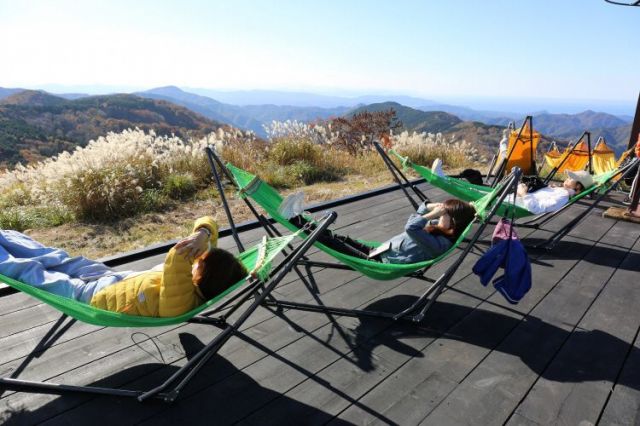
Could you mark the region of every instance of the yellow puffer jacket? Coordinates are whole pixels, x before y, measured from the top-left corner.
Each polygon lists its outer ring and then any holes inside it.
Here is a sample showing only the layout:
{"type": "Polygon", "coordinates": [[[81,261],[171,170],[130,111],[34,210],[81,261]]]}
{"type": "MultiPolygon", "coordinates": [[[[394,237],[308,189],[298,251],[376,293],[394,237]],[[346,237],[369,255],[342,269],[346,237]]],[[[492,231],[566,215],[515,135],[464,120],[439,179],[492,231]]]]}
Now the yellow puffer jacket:
{"type": "MultiPolygon", "coordinates": [[[[166,256],[163,271],[149,271],[131,276],[96,293],[91,300],[90,305],[101,309],[139,316],[164,317],[172,317],[180,315],[204,303],[203,299],[199,296],[192,281],[192,264],[184,256],[178,255],[173,247],[166,256]]],[[[211,233],[211,246],[215,247],[217,243],[218,230],[217,223],[209,216],[200,218],[196,221],[193,229],[195,233],[201,226],[207,228],[211,233]]]]}

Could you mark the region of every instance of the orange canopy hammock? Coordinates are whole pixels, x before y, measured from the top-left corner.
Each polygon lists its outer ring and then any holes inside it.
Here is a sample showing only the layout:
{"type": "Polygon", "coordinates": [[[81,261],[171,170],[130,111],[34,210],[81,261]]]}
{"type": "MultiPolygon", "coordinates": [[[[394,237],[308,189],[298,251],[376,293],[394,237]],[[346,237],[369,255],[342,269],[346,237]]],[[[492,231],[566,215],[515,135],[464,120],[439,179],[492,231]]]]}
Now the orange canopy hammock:
{"type": "Polygon", "coordinates": [[[556,167],[560,163],[562,154],[559,150],[555,141],[553,141],[551,147],[544,156],[546,163],[552,168],[556,167]]]}
{"type": "Polygon", "coordinates": [[[568,147],[566,151],[566,159],[563,164],[561,164],[557,171],[561,173],[568,170],[573,171],[577,171],[584,170],[588,163],[590,154],[588,145],[585,141],[581,141],[571,149],[570,151],[568,147]]]}
{"type": "Polygon", "coordinates": [[[513,167],[519,167],[522,171],[524,175],[533,175],[537,172],[535,164],[537,147],[541,137],[540,133],[532,129],[531,119],[526,119],[521,128],[512,130],[509,134],[509,140],[507,152],[509,153],[505,169],[505,172],[511,171],[513,167]]]}
{"type": "MultiPolygon", "coordinates": [[[[604,138],[600,136],[592,152],[592,160],[593,170],[595,174],[605,173],[616,168],[618,163],[615,159],[615,153],[606,143],[604,138]]],[[[629,154],[625,152],[621,156],[619,162],[623,161],[629,154]]]]}
{"type": "Polygon", "coordinates": [[[545,161],[552,169],[543,182],[548,183],[559,173],[566,171],[578,171],[583,170],[588,166],[589,173],[593,173],[591,158],[591,133],[585,130],[575,145],[571,143],[560,156],[558,151],[555,145],[550,152],[545,155],[545,161]]]}

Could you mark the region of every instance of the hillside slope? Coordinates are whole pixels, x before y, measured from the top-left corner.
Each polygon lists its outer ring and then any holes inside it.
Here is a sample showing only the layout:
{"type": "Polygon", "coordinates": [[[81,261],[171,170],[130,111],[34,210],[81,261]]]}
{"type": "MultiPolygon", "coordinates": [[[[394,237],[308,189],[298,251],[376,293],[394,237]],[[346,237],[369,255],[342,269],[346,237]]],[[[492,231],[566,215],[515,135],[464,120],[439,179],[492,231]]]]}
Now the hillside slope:
{"type": "Polygon", "coordinates": [[[201,136],[218,128],[221,124],[206,118],[185,108],[164,101],[147,99],[125,94],[87,97],[74,100],[69,100],[38,91],[23,91],[0,100],[0,165],[9,166],[18,162],[25,163],[42,159],[77,146],[83,146],[91,140],[112,131],[118,132],[128,128],[139,128],[145,130],[152,130],[161,135],[175,134],[183,137],[192,136],[201,136]]]}
{"type": "Polygon", "coordinates": [[[272,120],[279,121],[293,120],[304,121],[313,121],[339,115],[345,112],[348,108],[325,108],[305,106],[287,106],[267,104],[261,105],[234,105],[223,103],[209,97],[186,92],[174,86],[167,86],[136,93],[141,97],[165,100],[180,105],[197,112],[211,119],[224,122],[243,129],[250,130],[262,137],[267,137],[263,126],[269,124],[272,120]]]}

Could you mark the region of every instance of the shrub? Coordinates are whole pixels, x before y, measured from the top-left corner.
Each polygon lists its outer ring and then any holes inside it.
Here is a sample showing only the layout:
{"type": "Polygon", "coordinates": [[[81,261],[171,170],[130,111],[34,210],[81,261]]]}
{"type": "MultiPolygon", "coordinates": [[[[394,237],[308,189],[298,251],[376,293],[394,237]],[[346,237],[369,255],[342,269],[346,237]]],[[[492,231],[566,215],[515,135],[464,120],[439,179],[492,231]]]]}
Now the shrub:
{"type": "Polygon", "coordinates": [[[437,158],[441,159],[446,167],[453,168],[468,167],[475,161],[481,160],[478,150],[463,141],[447,140],[442,134],[422,133],[413,132],[412,135],[405,131],[400,134],[392,137],[392,146],[401,154],[409,157],[415,163],[430,166],[433,161],[437,158]]]}
{"type": "Polygon", "coordinates": [[[195,194],[198,188],[192,174],[169,174],[165,179],[163,186],[163,192],[169,197],[176,200],[183,200],[195,194]]]}
{"type": "MultiPolygon", "coordinates": [[[[14,170],[0,173],[0,222],[5,228],[24,229],[40,226],[53,226],[76,219],[109,222],[143,213],[167,209],[176,205],[175,201],[194,197],[198,199],[212,191],[210,168],[203,148],[212,144],[224,160],[258,175],[275,187],[290,188],[322,182],[337,181],[348,175],[370,176],[387,173],[383,160],[365,144],[350,143],[350,149],[345,149],[342,135],[333,129],[331,122],[313,125],[295,122],[274,123],[268,129],[269,141],[258,139],[253,133],[230,129],[221,129],[203,139],[184,141],[176,137],[158,137],[152,132],[146,133],[138,129],[108,134],[80,149],[25,167],[18,164],[14,170]]],[[[449,140],[437,134],[403,132],[397,135],[387,135],[388,144],[418,163],[429,164],[439,156],[447,167],[466,167],[479,158],[477,151],[463,141],[449,140]]],[[[368,133],[368,142],[377,132],[389,128],[390,114],[372,130],[363,125],[355,129],[362,134],[368,133]]]]}
{"type": "Polygon", "coordinates": [[[181,198],[193,194],[197,188],[204,188],[208,183],[209,172],[204,147],[211,142],[209,138],[185,142],[175,137],[158,137],[152,132],[146,133],[137,129],[114,133],[90,142],[86,147],[76,149],[73,153],[65,152],[51,159],[26,167],[19,165],[12,171],[0,175],[0,203],[9,206],[32,204],[43,207],[50,207],[61,203],[80,220],[108,221],[135,215],[147,211],[150,204],[166,206],[167,202],[157,195],[150,195],[152,202],[140,195],[146,191],[159,189],[166,182],[170,196],[181,198]]]}
{"type": "Polygon", "coordinates": [[[173,206],[173,202],[171,200],[166,194],[161,191],[157,189],[150,189],[143,191],[140,198],[141,200],[139,211],[140,213],[147,212],[153,212],[162,211],[167,209],[173,206]]]}
{"type": "Polygon", "coordinates": [[[312,166],[316,165],[321,162],[322,152],[320,147],[307,139],[296,139],[284,138],[278,140],[270,146],[267,155],[269,160],[284,166],[302,162],[312,166]]]}
{"type": "Polygon", "coordinates": [[[70,212],[63,208],[59,207],[43,207],[35,208],[16,207],[12,208],[5,208],[0,210],[0,229],[11,229],[19,231],[23,231],[27,229],[42,227],[49,227],[58,226],[72,221],[76,218],[70,212]]]}

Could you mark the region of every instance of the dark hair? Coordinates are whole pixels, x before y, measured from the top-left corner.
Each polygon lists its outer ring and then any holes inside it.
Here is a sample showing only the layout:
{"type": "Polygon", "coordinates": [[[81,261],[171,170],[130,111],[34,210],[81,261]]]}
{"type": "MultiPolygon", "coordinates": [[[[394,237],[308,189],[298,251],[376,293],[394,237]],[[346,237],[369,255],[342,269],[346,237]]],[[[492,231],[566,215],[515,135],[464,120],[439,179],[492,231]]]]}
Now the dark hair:
{"type": "Polygon", "coordinates": [[[223,292],[231,286],[247,276],[248,272],[242,263],[231,253],[219,248],[212,248],[201,260],[204,264],[202,273],[194,277],[194,282],[199,288],[203,295],[205,300],[209,300],[223,292]]]}
{"type": "Polygon", "coordinates": [[[584,185],[581,182],[577,181],[576,180],[576,185],[575,189],[576,193],[580,193],[584,191],[585,189],[584,185]]]}
{"type": "Polygon", "coordinates": [[[457,199],[448,199],[442,203],[445,210],[451,219],[451,226],[449,229],[445,229],[437,225],[427,227],[427,231],[435,235],[440,235],[444,236],[453,242],[456,242],[462,233],[473,220],[475,217],[476,212],[474,207],[470,204],[457,199]]]}

